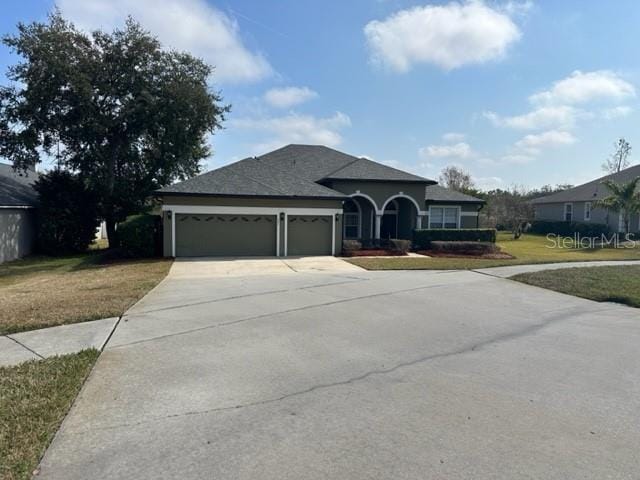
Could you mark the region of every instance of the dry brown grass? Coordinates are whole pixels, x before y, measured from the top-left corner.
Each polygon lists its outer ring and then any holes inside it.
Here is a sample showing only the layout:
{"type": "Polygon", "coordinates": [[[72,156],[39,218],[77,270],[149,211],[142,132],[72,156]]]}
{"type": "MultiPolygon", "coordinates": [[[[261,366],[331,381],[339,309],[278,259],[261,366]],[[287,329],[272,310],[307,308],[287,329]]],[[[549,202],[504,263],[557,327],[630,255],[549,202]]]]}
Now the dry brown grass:
{"type": "Polygon", "coordinates": [[[0,479],[7,480],[30,479],[41,457],[70,407],[98,356],[97,350],[86,350],[76,354],[54,357],[38,361],[29,361],[13,367],[0,367],[0,479]]]}
{"type": "Polygon", "coordinates": [[[165,277],[171,265],[171,260],[157,259],[123,260],[102,262],[100,255],[96,253],[62,258],[37,257],[10,263],[0,266],[0,335],[15,332],[109,317],[119,316],[165,277]]]}

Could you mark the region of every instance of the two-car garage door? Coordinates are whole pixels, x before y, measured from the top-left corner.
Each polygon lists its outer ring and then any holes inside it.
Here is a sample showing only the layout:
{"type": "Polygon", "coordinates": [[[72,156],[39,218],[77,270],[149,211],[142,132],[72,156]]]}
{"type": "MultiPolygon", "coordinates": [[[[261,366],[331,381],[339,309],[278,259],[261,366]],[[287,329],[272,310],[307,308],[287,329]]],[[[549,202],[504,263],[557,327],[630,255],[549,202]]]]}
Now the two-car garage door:
{"type": "Polygon", "coordinates": [[[276,256],[276,240],[277,230],[276,215],[236,215],[176,214],[176,256],[276,256]]]}
{"type": "Polygon", "coordinates": [[[279,232],[278,227],[279,215],[182,214],[178,213],[175,218],[175,256],[274,256],[285,253],[290,256],[303,255],[332,255],[333,216],[323,215],[288,215],[279,232]],[[276,248],[279,237],[283,238],[281,249],[276,248]]]}

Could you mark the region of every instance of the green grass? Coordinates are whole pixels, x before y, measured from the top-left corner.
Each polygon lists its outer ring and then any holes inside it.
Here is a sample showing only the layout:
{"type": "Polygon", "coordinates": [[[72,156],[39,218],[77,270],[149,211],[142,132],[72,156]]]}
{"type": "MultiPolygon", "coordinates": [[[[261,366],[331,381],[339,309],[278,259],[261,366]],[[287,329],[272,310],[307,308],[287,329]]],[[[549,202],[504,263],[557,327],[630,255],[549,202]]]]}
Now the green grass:
{"type": "Polygon", "coordinates": [[[600,302],[615,302],[625,304],[633,307],[640,308],[640,266],[611,266],[580,268],[572,268],[521,274],[511,277],[511,279],[532,285],[600,302]]]}
{"type": "Polygon", "coordinates": [[[441,258],[398,257],[394,258],[350,258],[346,260],[356,265],[369,270],[449,270],[472,269],[511,265],[527,264],[611,260],[640,260],[640,246],[632,249],[624,248],[583,249],[553,248],[548,248],[549,242],[545,236],[528,234],[523,236],[518,240],[513,240],[510,234],[499,232],[497,242],[503,251],[512,255],[515,259],[441,258]]]}
{"type": "Polygon", "coordinates": [[[171,265],[171,261],[166,259],[143,259],[109,260],[99,252],[90,252],[85,254],[61,257],[34,256],[0,265],[0,334],[6,334],[58,325],[119,316],[165,277],[171,265]]]}
{"type": "Polygon", "coordinates": [[[80,353],[27,362],[11,367],[0,367],[0,478],[5,480],[30,479],[42,456],[73,402],[99,354],[96,350],[86,350],[80,353]]]}

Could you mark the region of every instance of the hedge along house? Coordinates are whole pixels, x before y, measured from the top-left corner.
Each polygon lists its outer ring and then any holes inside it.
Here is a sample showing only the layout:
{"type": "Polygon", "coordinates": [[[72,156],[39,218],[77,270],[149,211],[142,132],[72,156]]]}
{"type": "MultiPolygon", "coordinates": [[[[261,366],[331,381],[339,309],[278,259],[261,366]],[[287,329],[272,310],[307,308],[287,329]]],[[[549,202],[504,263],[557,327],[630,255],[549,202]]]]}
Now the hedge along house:
{"type": "Polygon", "coordinates": [[[341,251],[343,239],[357,239],[368,243],[391,238],[411,239],[415,228],[475,228],[482,201],[435,186],[436,182],[363,158],[355,157],[323,146],[305,145],[289,145],[258,157],[251,157],[159,190],[157,194],[162,203],[164,234],[164,255],[169,256],[270,256],[335,255],[341,251]]]}
{"type": "Polygon", "coordinates": [[[38,177],[34,169],[23,174],[15,172],[11,165],[0,163],[0,263],[20,258],[31,253],[35,247],[37,231],[36,209],[38,196],[32,185],[38,177]]]}
{"type": "MultiPolygon", "coordinates": [[[[615,173],[605,176],[582,185],[547,196],[532,200],[531,203],[534,207],[536,220],[575,222],[607,225],[613,232],[624,232],[624,227],[623,215],[619,212],[613,212],[595,206],[595,202],[609,196],[611,192],[602,182],[610,179],[619,184],[626,183],[640,176],[640,164],[615,173]]],[[[636,213],[631,215],[630,232],[640,232],[640,214],[636,213]]]]}

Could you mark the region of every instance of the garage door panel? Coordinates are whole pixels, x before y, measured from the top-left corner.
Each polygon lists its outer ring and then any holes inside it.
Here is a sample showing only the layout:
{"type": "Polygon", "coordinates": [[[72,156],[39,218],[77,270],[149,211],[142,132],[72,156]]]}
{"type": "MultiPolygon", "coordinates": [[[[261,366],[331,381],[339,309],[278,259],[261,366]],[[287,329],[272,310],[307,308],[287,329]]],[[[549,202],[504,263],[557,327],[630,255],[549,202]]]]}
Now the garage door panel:
{"type": "Polygon", "coordinates": [[[176,256],[276,256],[276,232],[277,226],[276,217],[272,215],[238,215],[176,214],[176,256]]]}
{"type": "Polygon", "coordinates": [[[292,256],[303,255],[332,255],[332,240],[334,216],[289,215],[287,223],[287,235],[288,237],[287,254],[292,256]]]}

